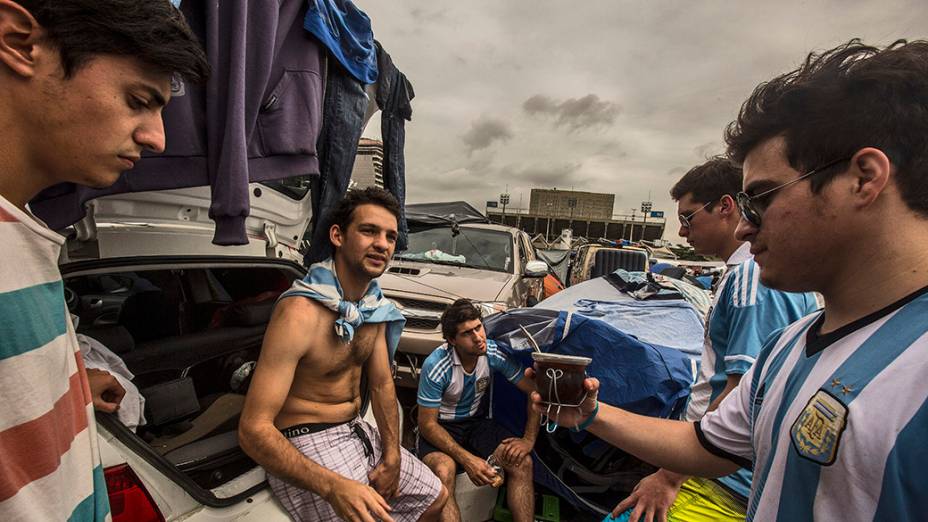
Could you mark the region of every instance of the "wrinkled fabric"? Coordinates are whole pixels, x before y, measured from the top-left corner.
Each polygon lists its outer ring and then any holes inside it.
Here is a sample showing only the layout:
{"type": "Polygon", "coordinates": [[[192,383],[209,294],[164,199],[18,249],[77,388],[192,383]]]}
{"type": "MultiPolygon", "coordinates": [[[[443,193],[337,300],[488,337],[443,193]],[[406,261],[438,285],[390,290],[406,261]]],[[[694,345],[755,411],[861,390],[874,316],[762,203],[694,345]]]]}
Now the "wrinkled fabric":
{"type": "Polygon", "coordinates": [[[400,204],[401,212],[399,223],[399,236],[397,240],[397,252],[407,249],[408,231],[405,216],[405,176],[405,159],[404,155],[405,139],[405,121],[411,120],[412,112],[411,101],[415,95],[412,85],[404,74],[397,69],[388,54],[377,41],[379,76],[376,95],[376,101],[382,112],[381,119],[381,133],[384,146],[383,169],[384,188],[393,194],[400,204]]]}
{"type": "Polygon", "coordinates": [[[359,142],[363,132],[365,112],[370,102],[361,84],[342,68],[336,65],[329,68],[326,86],[323,120],[324,124],[317,145],[320,162],[320,176],[311,179],[310,187],[313,209],[313,229],[309,249],[303,261],[307,266],[333,256],[332,247],[328,239],[331,223],[331,210],[343,198],[349,187],[359,142]]]}
{"type": "Polygon", "coordinates": [[[701,318],[693,306],[681,300],[640,301],[634,300],[615,302],[582,299],[576,302],[576,312],[584,316],[602,320],[625,333],[633,336],[644,342],[677,348],[697,359],[702,350],[704,331],[701,318]]]}
{"type": "Polygon", "coordinates": [[[386,323],[386,340],[391,361],[406,321],[392,301],[385,298],[376,279],[371,280],[361,300],[357,302],[346,301],[343,297],[343,290],[338,280],[333,261],[328,259],[311,266],[305,278],[294,282],[291,288],[282,294],[279,299],[295,296],[301,296],[313,299],[338,315],[334,325],[335,333],[343,343],[348,343],[353,339],[355,331],[365,323],[386,323]]]}
{"type": "MultiPolygon", "coordinates": [[[[601,380],[599,400],[638,414],[660,417],[673,417],[679,413],[695,377],[695,363],[685,354],[678,350],[645,343],[621,332],[604,321],[566,312],[529,308],[492,315],[484,320],[488,338],[494,338],[503,349],[511,349],[518,361],[531,366],[531,347],[520,327],[526,328],[544,352],[592,357],[586,373],[601,380]]],[[[582,496],[581,489],[573,490],[558,474],[564,475],[569,465],[567,460],[547,460],[540,457],[535,459],[534,480],[581,510],[606,509],[594,504],[582,496]]],[[[494,383],[491,402],[493,417],[508,430],[521,430],[525,422],[526,395],[506,381],[494,383]]],[[[602,441],[595,440],[584,446],[571,443],[563,448],[570,453],[610,447],[602,441]]],[[[558,429],[555,436],[567,435],[568,441],[595,438],[587,432],[566,434],[564,429],[558,429]]],[[[601,487],[578,478],[571,485],[601,487]]],[[[553,435],[543,434],[550,441],[553,435]]]]}
{"type": "Polygon", "coordinates": [[[665,287],[672,287],[681,294],[686,301],[695,307],[702,317],[706,317],[711,307],[711,297],[709,292],[686,281],[664,276],[657,274],[652,275],[655,281],[665,287]]]}
{"type": "MultiPolygon", "coordinates": [[[[347,71],[336,65],[329,68],[324,107],[324,124],[318,144],[321,174],[311,185],[314,221],[310,248],[304,259],[306,265],[318,262],[333,254],[327,237],[331,226],[331,211],[348,190],[358,146],[364,127],[366,111],[370,102],[363,85],[347,71]]],[[[414,95],[411,83],[394,65],[391,58],[377,43],[379,75],[376,87],[376,103],[381,111],[381,130],[383,145],[382,171],[385,189],[395,196],[400,205],[401,212],[398,226],[397,251],[406,250],[408,243],[408,228],[405,215],[405,121],[411,119],[412,111],[410,102],[414,95]]]]}
{"type": "Polygon", "coordinates": [[[144,414],[145,398],[131,381],[135,375],[130,371],[121,358],[97,340],[82,334],[76,334],[86,368],[104,370],[111,374],[126,391],[117,411],[118,418],[126,427],[133,431],[138,427],[147,424],[144,414]]]}
{"type": "MultiPolygon", "coordinates": [[[[497,314],[485,319],[484,323],[488,338],[493,338],[502,351],[506,351],[524,366],[532,366],[531,354],[533,350],[520,326],[529,331],[543,352],[593,358],[586,373],[600,380],[599,400],[638,414],[659,417],[670,417],[682,409],[696,375],[695,366],[691,357],[679,350],[643,341],[625,333],[606,321],[574,313],[540,310],[532,308],[497,314]]],[[[504,406],[495,395],[492,403],[495,412],[505,411],[515,424],[524,426],[524,417],[520,420],[514,419],[517,413],[524,416],[524,408],[504,406]]],[[[519,392],[523,401],[526,396],[519,392]]]]}
{"type": "Polygon", "coordinates": [[[329,50],[332,56],[356,79],[365,84],[376,83],[378,76],[377,55],[370,18],[349,0],[311,0],[303,24],[305,29],[319,39],[329,50]]]}

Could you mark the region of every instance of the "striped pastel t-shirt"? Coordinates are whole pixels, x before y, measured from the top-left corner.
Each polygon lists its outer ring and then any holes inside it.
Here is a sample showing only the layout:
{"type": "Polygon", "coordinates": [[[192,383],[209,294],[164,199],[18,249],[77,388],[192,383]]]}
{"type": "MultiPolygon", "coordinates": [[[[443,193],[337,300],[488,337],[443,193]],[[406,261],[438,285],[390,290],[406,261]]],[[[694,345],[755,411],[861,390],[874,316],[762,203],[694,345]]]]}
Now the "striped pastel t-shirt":
{"type": "Polygon", "coordinates": [[[111,520],[93,414],[92,400],[75,333],[64,302],[63,285],[57,262],[64,239],[35,218],[0,197],[0,329],[0,461],[0,521],[66,520],[71,521],[111,520]]]}

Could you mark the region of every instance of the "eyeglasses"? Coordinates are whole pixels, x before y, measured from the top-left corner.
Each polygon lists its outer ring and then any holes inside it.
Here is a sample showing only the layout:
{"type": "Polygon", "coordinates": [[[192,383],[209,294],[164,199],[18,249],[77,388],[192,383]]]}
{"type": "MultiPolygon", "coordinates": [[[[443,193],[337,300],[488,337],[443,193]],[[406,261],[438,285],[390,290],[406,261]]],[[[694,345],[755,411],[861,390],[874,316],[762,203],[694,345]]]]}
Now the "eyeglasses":
{"type": "Polygon", "coordinates": [[[736,201],[742,218],[755,227],[760,228],[762,221],[762,217],[765,211],[769,206],[773,199],[772,194],[781,189],[810,177],[815,174],[826,170],[843,162],[849,161],[852,158],[848,157],[833,161],[815,169],[808,171],[797,178],[752,196],[742,191],[736,195],[736,201]]]}
{"type": "Polygon", "coordinates": [[[714,201],[710,201],[698,209],[686,215],[680,214],[678,216],[679,221],[682,227],[687,229],[691,227],[692,219],[694,215],[705,209],[710,205],[714,203],[714,201]]]}

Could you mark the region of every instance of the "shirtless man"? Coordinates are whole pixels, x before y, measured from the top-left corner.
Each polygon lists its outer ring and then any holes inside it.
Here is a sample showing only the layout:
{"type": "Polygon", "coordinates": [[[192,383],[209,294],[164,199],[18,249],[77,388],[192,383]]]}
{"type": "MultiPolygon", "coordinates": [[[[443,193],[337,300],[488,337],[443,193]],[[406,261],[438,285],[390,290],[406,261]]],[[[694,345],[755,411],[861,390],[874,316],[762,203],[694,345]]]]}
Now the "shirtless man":
{"type": "Polygon", "coordinates": [[[384,271],[395,249],[399,204],[383,189],[372,188],[349,193],[333,211],[330,240],[334,248],[334,258],[312,265],[308,275],[283,294],[271,319],[241,418],[239,436],[242,449],[267,470],[274,493],[295,520],[405,521],[437,520],[449,495],[436,476],[420,461],[399,446],[398,413],[390,362],[404,322],[396,307],[382,295],[376,280],[384,271]],[[359,418],[362,373],[366,374],[377,430],[359,418]]]}

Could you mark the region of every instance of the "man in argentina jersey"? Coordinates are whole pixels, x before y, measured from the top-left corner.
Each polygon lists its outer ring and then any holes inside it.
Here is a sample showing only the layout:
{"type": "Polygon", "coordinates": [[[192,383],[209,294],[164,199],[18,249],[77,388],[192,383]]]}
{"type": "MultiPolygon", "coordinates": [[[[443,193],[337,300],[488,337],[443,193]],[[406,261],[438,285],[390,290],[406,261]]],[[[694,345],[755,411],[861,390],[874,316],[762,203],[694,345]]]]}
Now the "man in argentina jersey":
{"type": "MultiPolygon", "coordinates": [[[[598,411],[593,400],[561,416],[560,423],[581,423],[595,434],[651,463],[676,471],[711,477],[729,473],[739,466],[754,468],[747,518],[760,521],[852,521],[925,520],[928,509],[928,383],[928,174],[928,42],[897,42],[883,49],[852,42],[809,57],[799,68],[758,86],[726,133],[729,155],[744,168],[744,191],[737,196],[742,218],[735,235],[750,242],[764,285],[788,291],[820,291],[826,308],[769,337],[756,362],[728,397],[696,424],[645,418],[604,406],[598,411]]],[[[587,381],[590,390],[598,389],[595,380],[587,381]]],[[[532,396],[539,410],[540,398],[532,396]]]]}
{"type": "Polygon", "coordinates": [[[61,182],[103,187],[110,185],[139,158],[142,149],[160,150],[165,145],[160,110],[170,94],[172,72],[196,78],[205,74],[208,67],[200,46],[174,7],[166,0],[112,1],[38,0],[0,1],[0,142],[0,360],[0,521],[108,521],[111,517],[93,410],[116,411],[124,391],[110,373],[85,369],[64,298],[64,286],[57,264],[64,237],[50,229],[29,211],[28,202],[43,190],[61,182]]]}
{"type": "MultiPolygon", "coordinates": [[[[717,406],[740,381],[741,377],[751,367],[768,335],[818,309],[814,296],[808,293],[789,293],[771,289],[759,282],[760,270],[749,251],[750,245],[737,239],[734,232],[741,218],[734,199],[742,186],[742,169],[726,158],[716,157],[691,169],[671,188],[671,196],[677,202],[680,224],[679,235],[685,238],[698,254],[726,258],[726,269],[716,288],[708,319],[699,375],[692,389],[685,415],[686,420],[695,421],[717,406]]],[[[631,508],[630,520],[636,522],[642,515],[647,521],[651,514],[673,521],[696,522],[702,520],[744,520],[751,483],[751,472],[745,469],[713,481],[689,477],[663,469],[641,480],[633,492],[615,508],[616,515],[631,508]]]]}
{"type": "Polygon", "coordinates": [[[499,485],[499,478],[486,459],[493,455],[506,472],[508,505],[516,522],[532,521],[534,511],[534,497],[531,453],[539,430],[539,416],[530,410],[524,434],[520,437],[507,431],[492,419],[487,418],[493,373],[498,373],[528,395],[535,389],[532,381],[523,378],[523,369],[487,338],[482,324],[480,310],[468,299],[459,299],[444,312],[441,322],[446,343],[434,350],[423,364],[420,374],[417,400],[419,433],[417,444],[418,455],[439,477],[451,495],[442,513],[442,520],[461,520],[459,509],[453,499],[454,486],[458,465],[465,470],[474,485],[499,485]]]}

